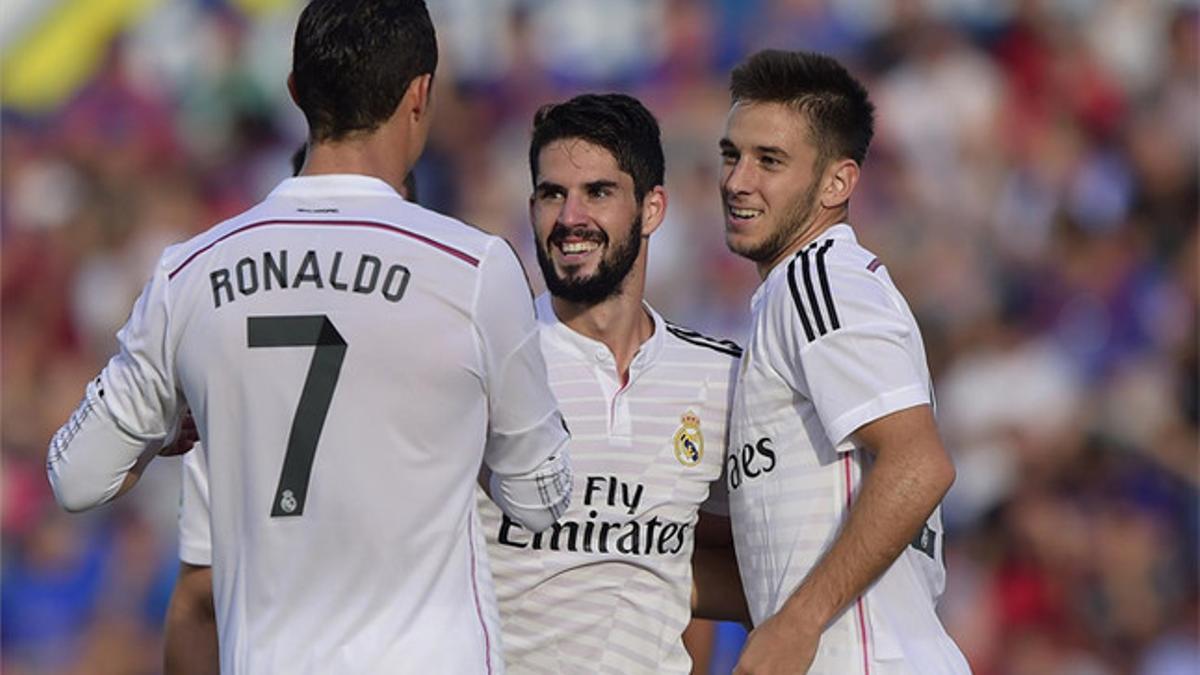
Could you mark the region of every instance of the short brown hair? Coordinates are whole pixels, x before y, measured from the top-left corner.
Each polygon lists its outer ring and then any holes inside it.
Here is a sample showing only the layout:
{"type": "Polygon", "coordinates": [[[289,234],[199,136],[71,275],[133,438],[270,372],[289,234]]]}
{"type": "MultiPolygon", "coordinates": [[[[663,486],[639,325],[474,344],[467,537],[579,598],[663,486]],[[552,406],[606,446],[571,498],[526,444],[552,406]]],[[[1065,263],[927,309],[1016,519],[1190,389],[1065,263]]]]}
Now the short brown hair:
{"type": "Polygon", "coordinates": [[[861,165],[865,159],[874,129],[874,106],[870,101],[866,90],[837,60],[824,55],[801,51],[764,50],[754,54],[731,72],[730,91],[733,102],[776,102],[792,106],[804,115],[810,125],[821,162],[837,157],[850,158],[861,165]]]}

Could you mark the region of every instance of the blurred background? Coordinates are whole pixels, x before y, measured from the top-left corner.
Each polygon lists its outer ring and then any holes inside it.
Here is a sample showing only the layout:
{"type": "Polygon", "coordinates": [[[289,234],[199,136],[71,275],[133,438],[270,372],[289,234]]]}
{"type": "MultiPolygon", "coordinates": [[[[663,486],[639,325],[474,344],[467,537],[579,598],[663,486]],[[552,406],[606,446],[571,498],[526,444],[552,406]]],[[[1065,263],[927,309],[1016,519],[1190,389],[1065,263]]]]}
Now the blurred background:
{"type": "MultiPolygon", "coordinates": [[[[730,67],[765,46],[823,51],[839,57],[867,84],[878,107],[878,132],[851,210],[859,238],[882,257],[921,321],[934,374],[944,435],[959,470],[945,509],[949,585],[940,607],[946,623],[979,675],[1200,674],[1198,563],[1197,197],[1200,130],[1200,26],[1195,0],[429,0],[441,43],[434,133],[416,173],[420,202],[510,238],[536,278],[527,215],[527,133],[536,107],[585,91],[621,90],[640,97],[661,120],[667,153],[668,221],[652,238],[649,298],[666,317],[708,333],[741,340],[757,278],[752,265],[725,251],[716,181],[730,67]]],[[[67,516],[54,506],[43,469],[47,442],[115,346],[115,337],[160,250],[248,207],[290,173],[289,156],[304,140],[303,118],[286,97],[291,35],[302,4],[275,0],[5,0],[0,17],[0,305],[2,316],[0,665],[5,673],[154,673],[160,671],[163,615],[175,574],[178,459],[159,459],[128,498],[87,515],[67,516]]],[[[697,672],[729,673],[743,637],[739,627],[696,625],[697,672]]]]}

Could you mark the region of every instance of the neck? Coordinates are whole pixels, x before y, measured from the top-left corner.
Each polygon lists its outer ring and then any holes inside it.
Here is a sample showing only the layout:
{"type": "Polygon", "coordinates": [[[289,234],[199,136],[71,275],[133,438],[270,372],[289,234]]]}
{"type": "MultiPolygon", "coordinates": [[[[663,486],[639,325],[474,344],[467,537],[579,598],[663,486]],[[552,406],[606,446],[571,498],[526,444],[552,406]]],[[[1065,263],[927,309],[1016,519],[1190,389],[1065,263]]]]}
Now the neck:
{"type": "Polygon", "coordinates": [[[346,138],[335,141],[311,142],[301,175],[344,174],[354,174],[370,176],[381,179],[399,192],[410,169],[412,152],[406,135],[386,124],[375,131],[365,134],[353,134],[346,138]]]}
{"type": "Polygon", "coordinates": [[[618,293],[599,303],[591,305],[571,302],[556,296],[551,297],[554,313],[560,321],[575,331],[605,344],[613,355],[622,383],[628,383],[630,365],[641,346],[654,334],[654,322],[643,305],[644,287],[644,263],[641,271],[636,268],[627,276],[621,289],[618,293]]]}
{"type": "Polygon", "coordinates": [[[790,243],[770,260],[756,263],[757,270],[761,278],[765,279],[773,268],[818,238],[822,234],[835,225],[846,221],[848,214],[848,207],[844,205],[836,209],[828,210],[824,209],[805,225],[799,228],[790,243]]]}

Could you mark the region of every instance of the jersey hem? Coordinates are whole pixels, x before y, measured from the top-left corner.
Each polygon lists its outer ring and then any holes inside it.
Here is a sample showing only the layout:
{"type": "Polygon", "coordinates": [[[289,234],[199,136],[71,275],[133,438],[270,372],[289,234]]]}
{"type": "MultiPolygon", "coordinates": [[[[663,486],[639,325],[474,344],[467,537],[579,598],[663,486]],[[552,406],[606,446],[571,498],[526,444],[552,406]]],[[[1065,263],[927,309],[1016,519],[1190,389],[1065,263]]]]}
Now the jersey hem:
{"type": "MultiPolygon", "coordinates": [[[[924,388],[918,385],[910,386],[884,393],[842,415],[826,426],[829,439],[834,446],[838,446],[855,431],[866,424],[898,411],[930,403],[929,397],[924,388]]],[[[854,448],[838,448],[844,452],[854,448]]]]}
{"type": "Polygon", "coordinates": [[[198,546],[192,546],[181,544],[179,550],[180,562],[195,566],[211,567],[212,563],[211,549],[198,546]]]}

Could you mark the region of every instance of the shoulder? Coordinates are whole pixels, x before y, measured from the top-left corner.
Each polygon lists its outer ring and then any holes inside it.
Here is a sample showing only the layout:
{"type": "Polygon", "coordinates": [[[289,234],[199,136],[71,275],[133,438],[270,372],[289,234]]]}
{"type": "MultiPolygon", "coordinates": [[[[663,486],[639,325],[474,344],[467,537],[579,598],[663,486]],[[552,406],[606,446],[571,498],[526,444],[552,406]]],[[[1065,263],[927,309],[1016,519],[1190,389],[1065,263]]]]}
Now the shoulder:
{"type": "Polygon", "coordinates": [[[667,343],[682,351],[691,353],[695,358],[699,358],[726,363],[741,357],[743,350],[738,344],[730,340],[712,337],[664,319],[667,343]]]}
{"type": "Polygon", "coordinates": [[[805,341],[810,343],[848,327],[863,325],[888,316],[898,311],[897,299],[898,295],[880,259],[850,238],[827,238],[816,241],[797,252],[786,264],[775,284],[773,310],[792,322],[797,322],[805,341]]]}
{"type": "Polygon", "coordinates": [[[399,227],[408,230],[419,238],[427,238],[427,242],[477,266],[488,257],[511,248],[503,238],[460,220],[425,208],[397,197],[393,222],[399,227]]]}
{"type": "Polygon", "coordinates": [[[229,237],[268,220],[267,216],[262,212],[261,205],[217,224],[184,241],[166,247],[159,259],[159,271],[172,278],[190,263],[193,259],[229,237]]]}

